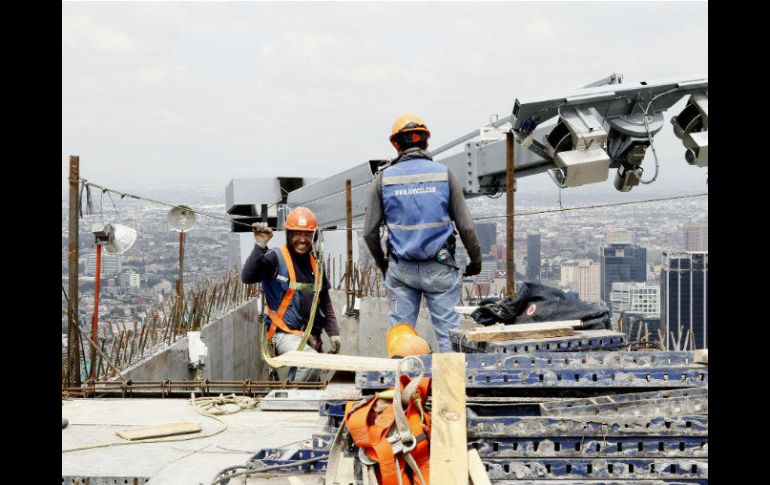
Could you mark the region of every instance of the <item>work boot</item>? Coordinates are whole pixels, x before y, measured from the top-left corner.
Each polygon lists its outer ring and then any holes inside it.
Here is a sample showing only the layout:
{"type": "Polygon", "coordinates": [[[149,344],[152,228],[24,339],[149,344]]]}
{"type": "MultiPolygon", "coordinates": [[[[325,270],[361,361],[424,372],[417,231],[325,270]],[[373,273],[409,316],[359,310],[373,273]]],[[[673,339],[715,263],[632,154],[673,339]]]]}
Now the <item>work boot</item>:
{"type": "Polygon", "coordinates": [[[66,418],[62,418],[62,429],[63,429],[67,427],[69,422],[68,421],[66,418]]]}

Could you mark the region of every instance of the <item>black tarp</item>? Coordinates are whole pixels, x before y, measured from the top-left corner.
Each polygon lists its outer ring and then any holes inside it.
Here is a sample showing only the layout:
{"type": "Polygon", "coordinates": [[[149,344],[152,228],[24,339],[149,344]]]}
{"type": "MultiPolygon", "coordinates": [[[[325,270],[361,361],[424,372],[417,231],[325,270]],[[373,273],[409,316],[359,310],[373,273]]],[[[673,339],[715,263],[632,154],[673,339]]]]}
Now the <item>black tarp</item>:
{"type": "Polygon", "coordinates": [[[476,322],[482,325],[490,325],[500,322],[507,324],[532,323],[550,321],[583,320],[583,328],[592,329],[610,329],[610,312],[606,306],[583,302],[571,294],[566,293],[560,289],[546,286],[540,283],[530,282],[525,282],[520,286],[515,299],[489,298],[481,301],[479,307],[470,315],[476,322]]]}

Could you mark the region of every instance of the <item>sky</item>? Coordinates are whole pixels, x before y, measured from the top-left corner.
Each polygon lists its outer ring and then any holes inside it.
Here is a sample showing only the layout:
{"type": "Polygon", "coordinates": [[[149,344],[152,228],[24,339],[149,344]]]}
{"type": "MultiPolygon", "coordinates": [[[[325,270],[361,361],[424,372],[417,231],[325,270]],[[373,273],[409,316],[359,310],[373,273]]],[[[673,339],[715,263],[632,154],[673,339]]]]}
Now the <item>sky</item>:
{"type": "MultiPolygon", "coordinates": [[[[488,123],[491,115],[509,116],[516,98],[566,93],[617,71],[629,82],[708,73],[708,3],[702,2],[214,2],[62,2],[62,187],[66,185],[69,155],[80,155],[81,178],[118,190],[222,188],[233,178],[288,176],[325,177],[374,159],[392,158],[395,154],[388,140],[393,119],[405,112],[418,113],[430,127],[434,148],[488,123]]],[[[667,121],[684,107],[683,101],[667,113],[665,126],[654,139],[661,164],[656,189],[679,193],[706,191],[707,170],[686,165],[683,148],[667,121]]],[[[544,173],[518,187],[556,187],[544,173]]],[[[605,183],[571,190],[612,191],[613,172],[605,183]]],[[[646,179],[653,172],[654,162],[649,148],[644,164],[646,179]]]]}

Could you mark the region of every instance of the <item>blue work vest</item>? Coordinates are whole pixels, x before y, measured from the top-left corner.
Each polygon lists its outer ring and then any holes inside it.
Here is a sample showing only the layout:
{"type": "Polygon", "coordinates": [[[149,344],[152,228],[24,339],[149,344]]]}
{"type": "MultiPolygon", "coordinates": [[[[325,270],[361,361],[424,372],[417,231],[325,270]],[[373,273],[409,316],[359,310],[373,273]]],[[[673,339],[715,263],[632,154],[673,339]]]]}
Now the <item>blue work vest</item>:
{"type": "MultiPolygon", "coordinates": [[[[266,279],[262,281],[262,285],[268,307],[275,312],[278,312],[281,303],[290,286],[294,287],[295,291],[283,317],[283,320],[289,328],[296,330],[302,330],[307,322],[302,317],[300,313],[300,292],[313,292],[314,287],[313,283],[295,283],[291,285],[289,274],[289,270],[282,251],[279,248],[273,251],[276,254],[278,263],[278,275],[273,279],[266,279]]],[[[265,318],[268,325],[272,322],[270,318],[266,313],[265,318]]]]}
{"type": "Polygon", "coordinates": [[[449,215],[450,192],[447,166],[425,159],[409,159],[395,164],[385,169],[382,176],[382,201],[391,249],[396,258],[411,261],[421,261],[433,259],[453,232],[453,228],[449,215]]]}

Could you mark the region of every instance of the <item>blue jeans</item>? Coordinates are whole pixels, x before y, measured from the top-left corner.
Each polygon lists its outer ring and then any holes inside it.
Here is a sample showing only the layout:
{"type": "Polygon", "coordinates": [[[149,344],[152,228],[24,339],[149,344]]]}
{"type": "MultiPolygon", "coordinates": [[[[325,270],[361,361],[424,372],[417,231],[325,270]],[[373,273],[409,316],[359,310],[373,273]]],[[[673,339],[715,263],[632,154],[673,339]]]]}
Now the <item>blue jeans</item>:
{"type": "MultiPolygon", "coordinates": [[[[451,352],[452,348],[448,330],[459,327],[459,316],[454,307],[460,304],[461,278],[458,270],[445,264],[430,260],[421,262],[401,261],[395,262],[391,260],[387,269],[385,284],[388,289],[391,302],[391,326],[404,321],[414,326],[417,320],[422,296],[424,295],[431,315],[432,324],[436,334],[440,352],[451,352]]],[[[455,264],[450,258],[450,263],[455,264]]]]}

